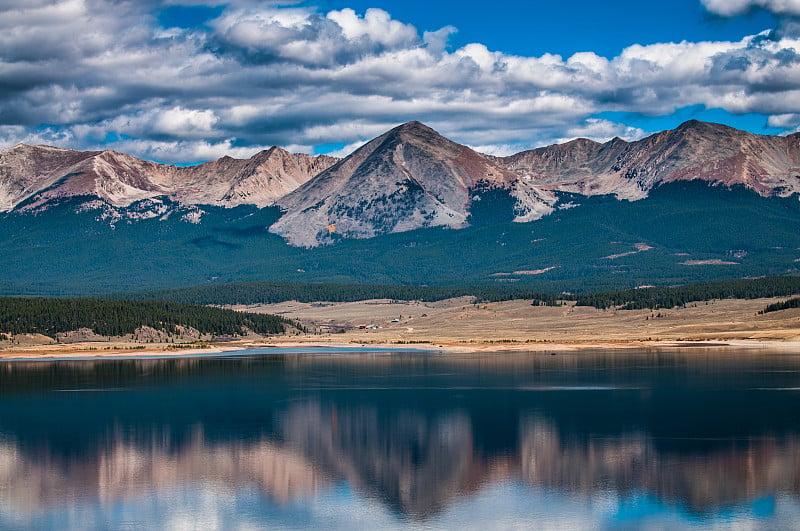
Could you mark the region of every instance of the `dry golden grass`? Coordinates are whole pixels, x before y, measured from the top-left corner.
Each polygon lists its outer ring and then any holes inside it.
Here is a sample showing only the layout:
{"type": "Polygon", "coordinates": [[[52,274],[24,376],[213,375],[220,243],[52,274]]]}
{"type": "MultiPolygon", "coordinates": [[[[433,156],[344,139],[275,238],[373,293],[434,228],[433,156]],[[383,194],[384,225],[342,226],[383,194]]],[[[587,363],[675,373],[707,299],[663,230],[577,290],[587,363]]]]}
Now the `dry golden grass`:
{"type": "Polygon", "coordinates": [[[250,311],[274,313],[301,320],[321,330],[345,328],[346,332],[329,336],[345,342],[393,343],[426,341],[437,344],[526,343],[572,344],[689,341],[800,341],[800,310],[787,310],[764,315],[757,315],[767,304],[781,299],[727,300],[692,303],[688,307],[665,310],[599,310],[567,303],[560,307],[531,306],[530,301],[521,300],[473,305],[467,297],[436,303],[392,303],[388,301],[370,301],[351,303],[310,304],[294,302],[236,308],[250,311]],[[378,324],[378,330],[361,330],[359,325],[378,324]]]}

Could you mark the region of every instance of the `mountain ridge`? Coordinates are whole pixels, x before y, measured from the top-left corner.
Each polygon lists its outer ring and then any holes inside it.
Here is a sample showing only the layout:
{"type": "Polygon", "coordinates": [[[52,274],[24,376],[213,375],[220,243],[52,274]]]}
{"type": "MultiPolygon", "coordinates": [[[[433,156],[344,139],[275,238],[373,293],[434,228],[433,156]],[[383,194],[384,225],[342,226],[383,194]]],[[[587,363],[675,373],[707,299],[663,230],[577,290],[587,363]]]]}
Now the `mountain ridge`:
{"type": "Polygon", "coordinates": [[[647,196],[649,191],[662,183],[698,179],[729,186],[740,184],[752,189],[763,196],[776,195],[783,197],[800,192],[800,133],[785,136],[757,135],[720,124],[690,120],[675,129],[660,132],[630,143],[616,138],[603,144],[584,139],[525,151],[497,159],[501,164],[545,188],[591,196],[613,194],[621,199],[636,200],[647,196]],[[565,165],[564,161],[571,157],[573,166],[565,165]]]}
{"type": "Polygon", "coordinates": [[[183,204],[232,206],[251,204],[264,208],[338,160],[327,155],[311,156],[303,154],[292,154],[277,146],[261,151],[248,159],[238,159],[226,156],[216,160],[188,167],[173,166],[140,159],[124,153],[111,150],[91,151],[80,151],[50,146],[34,146],[20,144],[0,152],[0,211],[9,212],[22,205],[27,209],[40,208],[52,200],[78,196],[94,196],[114,207],[127,207],[136,202],[163,196],[183,204]]]}
{"type": "Polygon", "coordinates": [[[461,228],[479,222],[479,215],[495,215],[506,221],[531,222],[569,205],[561,195],[610,196],[629,201],[644,199],[655,189],[667,183],[697,180],[729,188],[742,185],[765,197],[789,197],[800,193],[800,133],[784,136],[757,135],[720,124],[690,120],[676,127],[630,143],[618,138],[602,143],[583,138],[500,157],[485,155],[450,140],[417,120],[402,124],[375,138],[345,158],[292,154],[276,145],[247,159],[225,157],[194,166],[180,167],[142,160],[117,151],[77,151],[57,147],[20,144],[0,152],[0,212],[41,210],[64,198],[95,197],[86,208],[102,207],[113,213],[102,219],[138,218],[169,215],[168,201],[195,210],[197,214],[186,219],[198,223],[205,205],[232,208],[240,205],[279,206],[283,214],[269,229],[293,246],[312,247],[346,238],[371,238],[377,235],[433,227],[461,228]],[[136,204],[140,211],[133,217],[126,211],[136,204]]]}

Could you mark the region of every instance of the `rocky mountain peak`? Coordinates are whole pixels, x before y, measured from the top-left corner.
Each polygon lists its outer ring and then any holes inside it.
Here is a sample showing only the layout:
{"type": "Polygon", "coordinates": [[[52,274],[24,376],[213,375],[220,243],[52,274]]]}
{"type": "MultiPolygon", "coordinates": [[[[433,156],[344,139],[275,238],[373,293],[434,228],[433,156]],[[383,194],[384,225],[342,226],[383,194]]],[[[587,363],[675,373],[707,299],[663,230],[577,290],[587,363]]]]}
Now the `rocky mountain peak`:
{"type": "Polygon", "coordinates": [[[726,132],[732,134],[742,133],[744,132],[722,124],[711,122],[707,122],[694,119],[690,119],[679,125],[674,131],[677,132],[687,132],[689,131],[702,133],[711,131],[720,132],[726,132]]]}
{"type": "Polygon", "coordinates": [[[385,134],[388,138],[395,137],[405,141],[419,142],[422,141],[431,141],[435,142],[441,140],[448,140],[432,128],[418,121],[410,121],[394,128],[385,134]]]}
{"type": "Polygon", "coordinates": [[[340,237],[368,238],[380,234],[437,226],[462,227],[467,223],[472,202],[479,199],[474,192],[479,188],[480,192],[503,188],[522,216],[538,216],[549,211],[549,203],[534,190],[521,182],[514,173],[500,166],[492,159],[446,138],[431,128],[419,122],[409,122],[393,129],[365,145],[346,158],[277,202],[286,213],[270,230],[285,237],[294,245],[313,246],[332,241],[340,237]]]}

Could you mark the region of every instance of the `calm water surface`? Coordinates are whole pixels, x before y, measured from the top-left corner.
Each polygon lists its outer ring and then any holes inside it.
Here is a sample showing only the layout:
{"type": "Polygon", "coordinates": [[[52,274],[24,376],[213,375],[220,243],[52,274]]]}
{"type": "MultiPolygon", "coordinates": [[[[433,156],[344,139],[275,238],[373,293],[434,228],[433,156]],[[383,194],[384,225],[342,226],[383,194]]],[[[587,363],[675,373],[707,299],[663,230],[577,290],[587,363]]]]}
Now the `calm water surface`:
{"type": "Polygon", "coordinates": [[[544,528],[587,529],[718,527],[800,529],[800,354],[693,350],[672,353],[472,354],[329,352],[312,354],[274,353],[231,357],[100,361],[10,362],[0,364],[0,529],[229,529],[544,528]]]}

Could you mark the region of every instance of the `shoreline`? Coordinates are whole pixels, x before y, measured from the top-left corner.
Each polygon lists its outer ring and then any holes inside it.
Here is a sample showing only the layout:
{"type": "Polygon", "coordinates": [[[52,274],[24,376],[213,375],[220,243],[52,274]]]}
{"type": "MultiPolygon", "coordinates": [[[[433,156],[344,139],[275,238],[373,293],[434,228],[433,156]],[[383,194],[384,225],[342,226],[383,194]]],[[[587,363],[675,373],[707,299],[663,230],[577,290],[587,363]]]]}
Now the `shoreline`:
{"type": "Polygon", "coordinates": [[[276,304],[236,307],[231,309],[279,315],[302,322],[311,332],[304,334],[277,336],[248,336],[215,343],[144,343],[121,337],[58,343],[45,336],[20,337],[21,343],[0,342],[0,360],[135,359],[207,357],[233,355],[246,349],[290,349],[294,352],[320,353],[323,349],[432,352],[445,354],[534,352],[573,353],[596,351],[656,351],[665,352],[703,350],[800,353],[800,309],[790,309],[768,314],[758,313],[764,306],[781,299],[723,299],[666,310],[602,310],[570,304],[554,307],[533,306],[527,299],[477,304],[458,298],[435,302],[371,300],[347,303],[302,303],[291,301],[276,304]]]}
{"type": "Polygon", "coordinates": [[[355,349],[359,352],[424,352],[447,354],[496,353],[539,353],[549,352],[572,353],[600,351],[630,351],[637,350],[669,352],[691,350],[706,350],[788,351],[800,355],[800,341],[735,339],[731,340],[698,340],[631,341],[605,340],[563,342],[501,342],[466,340],[462,342],[442,341],[426,343],[397,343],[353,341],[349,342],[316,340],[302,341],[266,340],[262,342],[246,341],[239,343],[226,343],[203,348],[177,349],[173,346],[161,345],[125,347],[114,350],[97,350],[96,344],[76,344],[40,347],[25,347],[0,350],[0,362],[55,361],[87,361],[195,358],[245,355],[254,350],[275,350],[276,354],[286,354],[285,350],[292,350],[291,354],[333,354],[338,350],[345,354],[355,349]]]}

